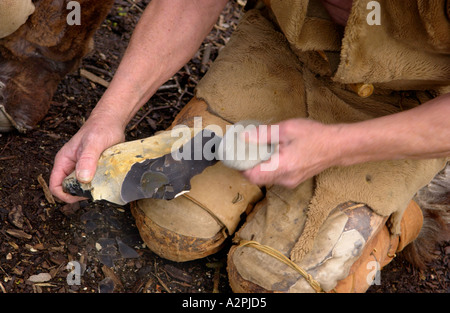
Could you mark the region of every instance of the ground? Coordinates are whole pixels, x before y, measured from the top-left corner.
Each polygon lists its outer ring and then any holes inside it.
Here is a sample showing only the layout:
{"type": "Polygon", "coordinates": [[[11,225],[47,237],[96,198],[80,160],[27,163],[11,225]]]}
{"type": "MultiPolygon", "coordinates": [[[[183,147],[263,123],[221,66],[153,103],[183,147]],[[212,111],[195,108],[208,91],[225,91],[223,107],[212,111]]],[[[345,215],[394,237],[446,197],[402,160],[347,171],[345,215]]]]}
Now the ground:
{"type": "MultiPolygon", "coordinates": [[[[102,203],[83,202],[72,205],[52,201],[45,193],[55,154],[76,132],[86,119],[106,88],[86,78],[77,71],[66,77],[59,86],[52,103],[52,108],[44,120],[33,130],[25,134],[14,133],[0,135],[0,293],[67,293],[71,292],[88,293],[106,292],[141,293],[208,293],[212,292],[229,293],[226,269],[226,254],[229,243],[223,251],[201,260],[183,263],[178,263],[164,260],[147,249],[141,239],[128,206],[118,206],[102,203]],[[82,276],[72,275],[79,268],[82,276]]],[[[192,97],[194,88],[232,32],[242,11],[243,0],[229,3],[211,33],[205,40],[197,55],[156,93],[128,125],[126,133],[127,141],[150,136],[156,131],[165,129],[177,113],[192,97]]],[[[84,59],[81,68],[105,80],[110,81],[125,50],[135,24],[149,0],[116,0],[115,5],[95,37],[96,45],[94,51],[84,59]]],[[[450,244],[446,243],[436,248],[437,257],[427,270],[419,271],[398,257],[381,272],[381,285],[370,287],[369,292],[377,293],[406,292],[449,292],[450,280],[449,264],[450,244]]]]}

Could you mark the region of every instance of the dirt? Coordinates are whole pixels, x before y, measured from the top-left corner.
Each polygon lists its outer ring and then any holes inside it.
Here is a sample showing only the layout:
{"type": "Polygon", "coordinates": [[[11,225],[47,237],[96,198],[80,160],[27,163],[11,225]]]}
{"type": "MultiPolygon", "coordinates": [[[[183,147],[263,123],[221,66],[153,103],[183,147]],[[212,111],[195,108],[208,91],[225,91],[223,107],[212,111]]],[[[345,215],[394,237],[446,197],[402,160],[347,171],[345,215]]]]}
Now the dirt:
{"type": "MultiPolygon", "coordinates": [[[[45,193],[55,154],[76,132],[88,117],[90,112],[105,91],[105,87],[84,78],[78,71],[69,75],[60,83],[47,116],[35,129],[25,134],[14,133],[0,135],[0,293],[95,293],[99,292],[146,293],[208,293],[213,292],[230,293],[226,270],[226,254],[230,243],[220,252],[204,259],[183,263],[170,262],[159,257],[146,248],[140,237],[128,207],[85,201],[71,205],[55,201],[45,193]]],[[[179,110],[191,99],[196,85],[227,40],[235,27],[242,10],[242,1],[228,3],[222,16],[193,59],[160,89],[140,111],[127,127],[126,139],[131,140],[148,137],[160,130],[167,128],[179,110]],[[208,49],[211,53],[209,58],[203,58],[208,49]]],[[[84,59],[81,67],[107,81],[111,80],[129,41],[134,27],[149,0],[124,1],[116,0],[115,6],[97,33],[95,50],[84,59]]],[[[437,258],[426,271],[419,271],[398,257],[381,272],[381,285],[372,286],[368,292],[449,292],[450,275],[449,270],[450,242],[436,248],[437,258]]]]}

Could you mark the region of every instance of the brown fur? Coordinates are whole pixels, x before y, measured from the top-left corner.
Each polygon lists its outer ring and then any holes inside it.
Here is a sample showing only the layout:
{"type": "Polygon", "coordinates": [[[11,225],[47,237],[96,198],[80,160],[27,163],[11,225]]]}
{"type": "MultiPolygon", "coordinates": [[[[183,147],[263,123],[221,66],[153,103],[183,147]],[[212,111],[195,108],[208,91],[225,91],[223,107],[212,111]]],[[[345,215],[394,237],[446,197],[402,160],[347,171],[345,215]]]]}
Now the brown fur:
{"type": "Polygon", "coordinates": [[[405,248],[402,253],[405,258],[412,264],[421,269],[425,268],[436,256],[433,252],[436,248],[437,244],[450,240],[450,162],[431,182],[417,193],[415,199],[421,208],[424,216],[424,223],[417,239],[405,248]]]}
{"type": "Polygon", "coordinates": [[[381,25],[373,26],[366,22],[368,0],[354,0],[352,10],[346,27],[341,50],[341,63],[334,77],[335,81],[346,84],[365,82],[395,90],[419,90],[432,89],[450,84],[450,22],[445,16],[444,10],[445,0],[426,1],[422,0],[408,1],[401,1],[379,0],[381,11],[381,25]]]}
{"type": "Polygon", "coordinates": [[[86,55],[92,47],[92,39],[95,32],[108,13],[114,1],[110,0],[99,1],[93,0],[79,0],[81,8],[81,25],[68,26],[67,21],[67,14],[71,12],[65,8],[70,0],[36,0],[34,3],[36,7],[35,13],[31,15],[27,22],[14,33],[6,38],[0,40],[0,80],[6,86],[0,95],[0,103],[4,105],[7,111],[17,124],[18,128],[23,131],[36,125],[45,115],[49,108],[51,100],[59,82],[70,72],[78,67],[82,57],[86,55]]]}

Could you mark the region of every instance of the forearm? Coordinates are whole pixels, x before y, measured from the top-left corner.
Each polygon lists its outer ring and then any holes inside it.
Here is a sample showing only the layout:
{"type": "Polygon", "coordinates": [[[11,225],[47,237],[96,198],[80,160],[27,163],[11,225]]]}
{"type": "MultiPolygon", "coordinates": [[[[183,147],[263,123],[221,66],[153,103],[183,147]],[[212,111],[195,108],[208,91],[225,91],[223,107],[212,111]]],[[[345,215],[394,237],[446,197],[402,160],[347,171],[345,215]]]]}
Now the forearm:
{"type": "Polygon", "coordinates": [[[141,106],[147,102],[160,86],[177,72],[195,53],[203,40],[212,28],[225,4],[226,0],[152,0],[146,9],[137,25],[121,63],[109,87],[91,114],[98,115],[112,114],[125,127],[141,106]]]}
{"type": "Polygon", "coordinates": [[[450,94],[446,94],[413,109],[403,112],[353,124],[336,125],[336,129],[334,143],[339,155],[337,159],[337,165],[349,165],[371,161],[402,159],[420,159],[444,157],[450,156],[450,94]]]}

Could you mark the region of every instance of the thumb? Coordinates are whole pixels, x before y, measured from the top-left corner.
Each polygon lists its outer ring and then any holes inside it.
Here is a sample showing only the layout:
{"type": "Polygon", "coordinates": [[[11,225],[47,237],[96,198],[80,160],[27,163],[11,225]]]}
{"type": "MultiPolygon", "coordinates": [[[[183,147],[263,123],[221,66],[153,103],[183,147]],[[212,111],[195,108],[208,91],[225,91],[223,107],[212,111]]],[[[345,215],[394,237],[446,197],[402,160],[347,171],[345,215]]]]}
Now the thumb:
{"type": "Polygon", "coordinates": [[[259,125],[258,127],[252,128],[242,133],[246,142],[257,144],[257,143],[262,144],[274,144],[279,143],[279,125],[276,124],[272,125],[259,125]]]}
{"type": "Polygon", "coordinates": [[[76,172],[75,172],[77,180],[83,183],[87,183],[91,182],[95,174],[97,166],[98,161],[102,152],[103,151],[99,151],[93,147],[87,147],[82,150],[78,159],[76,166],[76,172]]]}

